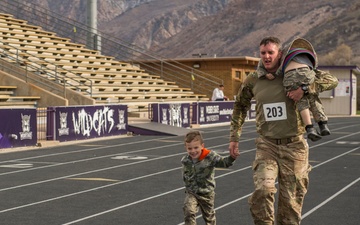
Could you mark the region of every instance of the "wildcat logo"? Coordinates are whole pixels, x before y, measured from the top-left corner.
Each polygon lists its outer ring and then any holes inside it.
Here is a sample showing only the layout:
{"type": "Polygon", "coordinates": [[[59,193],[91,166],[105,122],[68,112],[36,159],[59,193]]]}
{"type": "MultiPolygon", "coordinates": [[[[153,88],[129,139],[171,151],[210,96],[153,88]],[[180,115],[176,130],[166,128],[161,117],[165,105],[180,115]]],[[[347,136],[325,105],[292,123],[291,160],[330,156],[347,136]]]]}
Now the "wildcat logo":
{"type": "Polygon", "coordinates": [[[58,129],[59,135],[59,136],[68,135],[69,135],[69,128],[67,126],[67,112],[65,113],[59,112],[60,128],[58,129]]]}
{"type": "Polygon", "coordinates": [[[200,116],[199,121],[201,122],[205,122],[205,108],[204,107],[200,107],[200,116]]]}
{"type": "Polygon", "coordinates": [[[20,136],[20,140],[30,139],[31,141],[32,137],[32,132],[30,130],[30,123],[31,115],[25,115],[21,114],[22,124],[22,132],[19,132],[20,136]]]}
{"type": "Polygon", "coordinates": [[[181,104],[170,104],[169,115],[170,115],[169,118],[170,125],[173,126],[181,127],[182,126],[181,109],[181,104]]]}
{"type": "Polygon", "coordinates": [[[189,108],[188,107],[184,107],[183,110],[184,113],[183,124],[189,124],[189,120],[188,115],[189,108]]]}
{"type": "Polygon", "coordinates": [[[162,110],[162,119],[161,123],[164,124],[168,125],[166,124],[168,124],[167,115],[167,109],[165,108],[160,109],[162,110]]]}
{"type": "Polygon", "coordinates": [[[125,117],[125,110],[118,110],[119,116],[119,122],[116,127],[118,128],[118,130],[124,129],[123,130],[127,129],[126,128],[125,117]]]}

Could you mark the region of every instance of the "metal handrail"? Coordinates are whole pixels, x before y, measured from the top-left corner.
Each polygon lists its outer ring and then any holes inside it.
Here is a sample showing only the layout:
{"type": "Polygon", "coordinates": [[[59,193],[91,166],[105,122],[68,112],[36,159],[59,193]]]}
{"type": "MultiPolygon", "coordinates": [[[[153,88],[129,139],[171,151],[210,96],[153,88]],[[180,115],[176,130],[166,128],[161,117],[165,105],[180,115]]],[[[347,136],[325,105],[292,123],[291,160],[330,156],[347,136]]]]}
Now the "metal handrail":
{"type": "MultiPolygon", "coordinates": [[[[63,75],[57,71],[58,65],[54,64],[54,63],[44,59],[39,58],[38,56],[27,52],[10,44],[5,41],[0,41],[1,57],[6,58],[12,61],[25,70],[25,75],[22,77],[28,78],[27,73],[32,72],[40,76],[45,75],[49,78],[54,78],[54,80],[48,79],[50,83],[54,83],[58,84],[62,82],[64,86],[63,97],[67,96],[66,95],[66,87],[73,87],[75,90],[80,85],[88,87],[88,90],[82,91],[91,96],[92,96],[93,85],[92,80],[75,73],[63,68],[60,69],[66,73],[63,75]],[[48,65],[52,65],[54,69],[43,66],[44,64],[48,65]],[[21,55],[27,55],[29,58],[25,58],[21,55]],[[30,59],[30,57],[36,59],[36,61],[30,59]],[[77,80],[81,78],[81,82],[77,80]],[[70,80],[74,83],[68,82],[70,80]]],[[[49,88],[53,88],[53,86],[47,84],[41,81],[41,79],[33,79],[33,84],[40,84],[44,85],[49,88]]]]}
{"type": "Polygon", "coordinates": [[[86,47],[88,41],[87,37],[92,35],[95,41],[101,39],[101,55],[114,56],[117,60],[139,65],[141,68],[145,68],[148,73],[160,76],[163,80],[173,81],[181,87],[190,88],[200,94],[205,94],[211,96],[212,91],[218,84],[222,84],[223,80],[213,75],[201,71],[180,63],[175,60],[166,59],[154,53],[114,37],[101,32],[93,33],[93,29],[86,25],[70,19],[41,7],[18,0],[4,0],[0,2],[0,12],[8,13],[18,18],[28,21],[30,23],[41,27],[45,30],[55,32],[58,36],[68,38],[73,42],[85,45],[86,47]]]}

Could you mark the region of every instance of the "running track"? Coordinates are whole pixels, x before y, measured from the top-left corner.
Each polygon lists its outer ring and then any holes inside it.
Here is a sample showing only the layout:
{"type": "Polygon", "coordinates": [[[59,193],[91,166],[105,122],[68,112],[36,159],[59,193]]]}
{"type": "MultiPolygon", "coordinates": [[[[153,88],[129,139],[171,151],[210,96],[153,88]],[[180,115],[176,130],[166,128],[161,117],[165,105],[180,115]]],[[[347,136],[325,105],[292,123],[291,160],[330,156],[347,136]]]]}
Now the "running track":
{"type": "MultiPolygon", "coordinates": [[[[182,206],[184,196],[180,160],[185,153],[182,136],[133,136],[131,137],[106,138],[89,141],[63,143],[55,147],[26,149],[0,150],[0,180],[0,224],[11,225],[55,225],[59,224],[104,225],[183,225],[182,206]]],[[[317,142],[310,142],[310,162],[313,168],[310,174],[310,187],[305,199],[302,225],[360,225],[360,117],[332,117],[329,122],[332,134],[317,142]]],[[[218,225],[252,225],[252,219],[246,202],[253,189],[251,165],[254,155],[255,122],[245,122],[240,146],[241,154],[233,167],[216,171],[216,208],[218,225]]],[[[229,125],[198,128],[204,133],[205,147],[227,155],[229,125]]],[[[205,224],[199,216],[197,224],[205,224]]]]}

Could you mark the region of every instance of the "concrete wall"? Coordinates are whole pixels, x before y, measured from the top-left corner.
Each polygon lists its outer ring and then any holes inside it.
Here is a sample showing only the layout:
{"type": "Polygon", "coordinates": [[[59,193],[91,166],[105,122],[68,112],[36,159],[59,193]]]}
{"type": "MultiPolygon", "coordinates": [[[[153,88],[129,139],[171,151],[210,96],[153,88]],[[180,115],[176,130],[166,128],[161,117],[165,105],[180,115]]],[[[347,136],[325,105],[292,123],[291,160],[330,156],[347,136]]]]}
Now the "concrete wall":
{"type": "Polygon", "coordinates": [[[23,69],[19,68],[16,66],[2,62],[0,73],[0,81],[1,85],[6,85],[17,86],[15,93],[16,96],[40,96],[41,98],[38,102],[38,107],[58,106],[79,105],[95,105],[95,100],[82,94],[72,90],[63,88],[63,85],[57,84],[31,72],[25,73],[23,69]]]}
{"type": "Polygon", "coordinates": [[[356,91],[357,83],[357,76],[353,72],[353,70],[346,67],[341,68],[340,66],[335,68],[319,68],[325,71],[329,71],[332,74],[338,78],[339,82],[338,86],[332,91],[327,91],[320,94],[320,98],[323,104],[325,111],[327,115],[356,115],[357,101],[357,89],[356,91]]]}

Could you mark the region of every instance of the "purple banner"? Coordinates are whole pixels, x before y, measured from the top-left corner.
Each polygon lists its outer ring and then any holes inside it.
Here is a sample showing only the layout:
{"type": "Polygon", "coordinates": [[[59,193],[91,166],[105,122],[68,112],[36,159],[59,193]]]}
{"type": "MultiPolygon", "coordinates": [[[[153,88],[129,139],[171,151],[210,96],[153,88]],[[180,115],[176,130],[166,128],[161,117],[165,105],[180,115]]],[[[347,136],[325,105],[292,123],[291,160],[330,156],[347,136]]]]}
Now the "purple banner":
{"type": "Polygon", "coordinates": [[[104,106],[87,106],[65,107],[53,107],[48,109],[48,118],[52,118],[48,122],[48,128],[49,136],[55,140],[64,141],[84,139],[107,136],[118,135],[127,133],[128,120],[127,115],[127,105],[106,105],[104,106]]]}
{"type": "Polygon", "coordinates": [[[217,123],[230,122],[232,113],[233,111],[233,106],[234,102],[232,101],[218,101],[214,102],[202,102],[194,103],[193,106],[193,123],[198,124],[212,124],[217,123]]]}
{"type": "MultiPolygon", "coordinates": [[[[219,123],[230,122],[233,110],[234,101],[213,101],[211,102],[201,102],[193,103],[192,109],[192,124],[210,124],[219,123]]],[[[256,115],[255,106],[257,101],[251,101],[251,107],[249,111],[246,119],[249,120],[255,119],[256,115]]]]}
{"type": "Polygon", "coordinates": [[[152,116],[153,116],[152,121],[155,122],[168,125],[179,127],[183,127],[185,128],[190,127],[190,103],[163,103],[159,104],[151,104],[152,116]]]}
{"type": "Polygon", "coordinates": [[[0,128],[0,148],[22,147],[27,146],[35,146],[37,142],[37,126],[36,109],[0,109],[0,121],[1,119],[0,128]]]}

